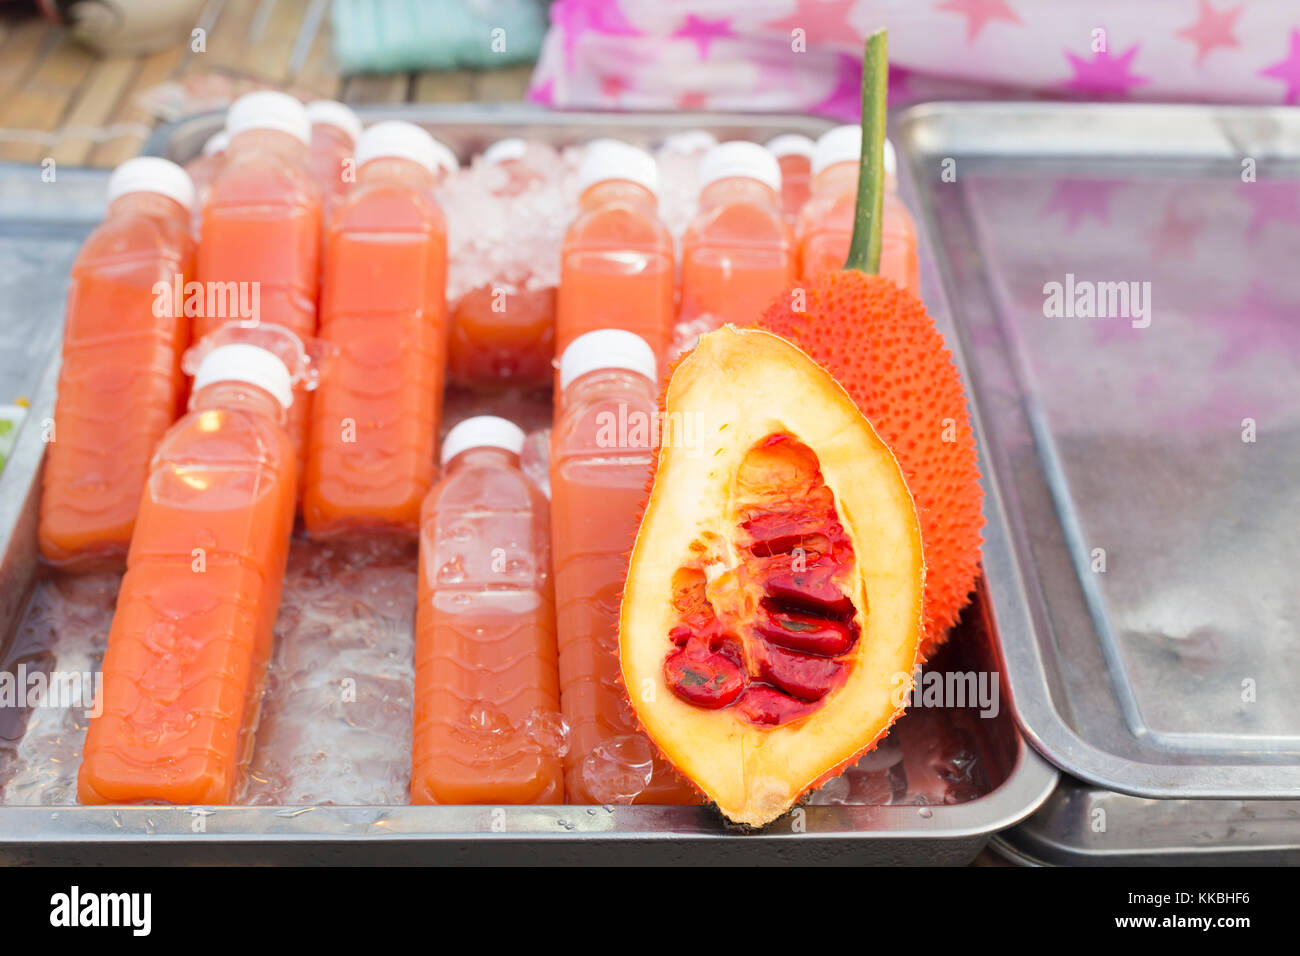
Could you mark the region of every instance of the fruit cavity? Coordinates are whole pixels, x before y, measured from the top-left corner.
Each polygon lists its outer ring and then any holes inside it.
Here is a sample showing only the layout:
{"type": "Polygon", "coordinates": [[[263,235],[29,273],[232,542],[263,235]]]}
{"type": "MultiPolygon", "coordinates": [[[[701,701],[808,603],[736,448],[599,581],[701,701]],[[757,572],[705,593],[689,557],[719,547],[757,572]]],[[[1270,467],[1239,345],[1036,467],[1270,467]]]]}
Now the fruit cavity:
{"type": "Polygon", "coordinates": [[[836,514],[833,496],[823,480],[814,451],[788,434],[774,434],[761,439],[742,459],[732,491],[732,508],[739,522],[731,539],[709,536],[691,543],[689,563],[678,569],[674,581],[674,602],[682,617],[668,634],[674,647],[665,660],[666,682],[680,699],[713,710],[734,704],[742,718],[759,725],[778,726],[812,714],[826,695],[843,684],[859,630],[854,604],[843,587],[854,566],[852,545],[836,514]]]}

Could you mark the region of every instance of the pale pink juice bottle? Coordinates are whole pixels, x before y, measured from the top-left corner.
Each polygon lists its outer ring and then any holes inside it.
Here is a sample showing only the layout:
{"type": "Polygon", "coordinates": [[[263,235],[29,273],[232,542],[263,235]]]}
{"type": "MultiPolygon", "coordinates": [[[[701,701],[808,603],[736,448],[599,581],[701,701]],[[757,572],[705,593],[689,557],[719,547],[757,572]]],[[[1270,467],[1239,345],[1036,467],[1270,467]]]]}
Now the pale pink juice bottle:
{"type": "Polygon", "coordinates": [[[810,138],[799,134],[784,134],[771,139],[765,147],[778,161],[781,172],[781,199],[783,212],[788,222],[793,226],[801,210],[811,195],[811,162],[815,144],[810,138]]]}
{"type": "MultiPolygon", "coordinates": [[[[517,256],[512,256],[491,281],[467,292],[455,303],[448,349],[448,370],[451,381],[470,386],[545,386],[553,382],[556,293],[555,285],[533,285],[534,265],[528,262],[520,275],[517,256]]],[[[494,196],[515,198],[538,186],[546,177],[535,161],[539,146],[518,138],[506,138],[492,143],[480,157],[480,167],[498,170],[499,179],[490,187],[494,196]]]]}
{"type": "Polygon", "coordinates": [[[362,529],[416,532],[421,504],[433,481],[446,360],[446,223],[434,193],[438,166],[434,139],[420,127],[404,122],[382,122],[368,128],[357,145],[358,182],[334,211],[327,234],[319,336],[338,350],[315,396],[302,510],[308,531],[317,536],[362,529]]]}
{"type": "Polygon", "coordinates": [[[628,559],[655,452],[648,427],[656,412],[656,355],[645,341],[625,330],[593,330],[573,341],[561,358],[561,399],[551,447],[552,542],[562,712],[569,726],[569,749],[565,762],[565,791],[569,803],[698,803],[696,793],[653,749],[637,726],[621,682],[617,648],[618,618],[628,559]]]}
{"type": "Polygon", "coordinates": [[[657,168],[654,158],[642,150],[616,140],[598,140],[589,144],[579,174],[579,212],[567,230],[563,248],[556,322],[556,354],[561,354],[576,337],[599,328],[617,328],[636,334],[648,342],[659,359],[666,357],[674,325],[674,251],[672,238],[657,213],[657,168]]]}
{"type": "Polygon", "coordinates": [[[681,294],[678,322],[705,323],[694,331],[702,333],[729,323],[752,326],[770,303],[797,279],[796,245],[790,228],[785,221],[779,203],[781,176],[777,160],[759,144],[737,141],[717,145],[704,156],[700,168],[701,193],[698,212],[687,228],[682,241],[681,294]]]}
{"type": "Polygon", "coordinates": [[[421,515],[411,796],[414,803],[461,804],[531,804],[564,802],[559,689],[547,499],[519,468],[525,433],[511,422],[490,415],[463,420],[448,433],[442,447],[443,476],[424,501],[421,515]]]}
{"type": "Polygon", "coordinates": [[[308,163],[312,177],[321,191],[325,221],[334,206],[345,195],[354,179],[355,169],[353,161],[355,147],[362,134],[362,125],[354,111],[342,103],[330,100],[318,100],[307,104],[306,111],[311,127],[308,163]]]}
{"type": "MultiPolygon", "coordinates": [[[[860,159],[861,129],[857,126],[841,126],[830,130],[818,140],[812,162],[812,195],[800,215],[797,229],[803,278],[842,268],[847,258],[852,236],[860,159]]],[[[896,155],[892,144],[886,139],[883,154],[885,189],[882,197],[880,274],[891,279],[899,286],[919,295],[919,271],[915,227],[912,217],[897,195],[896,155]]]]}
{"type": "MultiPolygon", "coordinates": [[[[256,306],[256,316],[229,315],[229,307],[211,315],[208,309],[194,319],[193,334],[196,341],[233,318],[282,325],[304,341],[316,335],[317,301],[320,276],[321,198],[307,167],[310,124],[303,104],[284,93],[261,91],[244,95],[231,106],[226,119],[230,138],[225,165],[211,186],[203,212],[196,276],[206,289],[234,288],[256,306]]],[[[299,388],[288,412],[287,426],[302,468],[310,410],[310,393],[299,388]]]]}
{"type": "Polygon", "coordinates": [[[203,207],[206,202],[211,185],[224,166],[229,137],[224,128],[213,135],[205,142],[199,155],[186,164],[185,169],[190,176],[194,186],[195,200],[193,207],[193,231],[196,241],[200,235],[203,207]]]}

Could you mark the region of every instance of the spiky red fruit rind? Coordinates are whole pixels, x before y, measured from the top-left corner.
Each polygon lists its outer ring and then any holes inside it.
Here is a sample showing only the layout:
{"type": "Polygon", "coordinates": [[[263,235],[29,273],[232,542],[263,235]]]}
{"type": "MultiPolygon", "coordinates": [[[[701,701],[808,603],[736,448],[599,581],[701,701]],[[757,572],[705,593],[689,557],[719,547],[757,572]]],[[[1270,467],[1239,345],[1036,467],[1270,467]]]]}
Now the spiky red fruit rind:
{"type": "Polygon", "coordinates": [[[917,507],[927,572],[923,655],[927,658],[943,643],[973,591],[980,568],[983,520],[979,464],[963,384],[949,348],[919,299],[886,278],[849,270],[823,274],[775,299],[757,325],[792,341],[822,366],[844,387],[898,460],[917,507]]]}

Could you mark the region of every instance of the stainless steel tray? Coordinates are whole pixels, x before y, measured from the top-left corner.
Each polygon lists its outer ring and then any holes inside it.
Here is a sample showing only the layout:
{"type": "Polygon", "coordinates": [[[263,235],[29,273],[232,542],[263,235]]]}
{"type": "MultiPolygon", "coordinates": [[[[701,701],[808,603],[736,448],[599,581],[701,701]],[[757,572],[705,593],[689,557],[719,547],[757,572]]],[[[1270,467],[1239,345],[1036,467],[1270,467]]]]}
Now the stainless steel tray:
{"type": "MultiPolygon", "coordinates": [[[[973,860],[992,834],[1021,820],[1045,799],[1056,783],[1057,772],[1024,743],[1004,705],[995,718],[965,716],[963,724],[988,779],[986,791],[975,799],[949,805],[807,806],[796,821],[782,820],[757,835],[732,833],[706,808],[545,806],[541,807],[249,806],[207,808],[202,811],[203,832],[195,833],[195,808],[156,807],[0,806],[0,862],[499,862],[774,863],[888,863],[961,864],[973,860]]],[[[464,107],[362,109],[364,119],[400,118],[426,124],[463,155],[502,135],[528,135],[561,144],[598,135],[617,135],[653,142],[673,131],[704,127],[723,137],[765,139],[783,130],[816,134],[829,124],[812,118],[700,114],[645,115],[547,112],[521,107],[464,107]]],[[[10,465],[0,477],[0,634],[3,654],[38,578],[34,536],[43,446],[38,429],[24,428],[10,465]]],[[[1000,668],[996,628],[982,590],[935,669],[998,672],[1000,668]]],[[[185,162],[221,122],[211,115],[183,120],[156,133],[148,150],[185,162]]],[[[35,396],[29,422],[50,416],[57,373],[51,358],[35,396]]],[[[13,302],[0,301],[0,326],[24,321],[26,313],[13,302]]],[[[912,715],[911,734],[932,722],[963,717],[934,711],[912,715]]],[[[54,310],[61,311],[61,289],[54,310]]]]}
{"type": "Polygon", "coordinates": [[[1294,262],[1300,254],[1300,109],[1036,104],[928,104],[906,112],[897,125],[955,319],[960,363],[971,387],[989,493],[986,570],[1017,719],[1030,740],[1057,766],[1100,787],[1145,797],[1282,798],[1300,796],[1300,592],[1294,571],[1300,547],[1300,320],[1300,291],[1294,262]],[[1107,290],[1106,318],[1068,318],[1049,301],[1052,286],[1080,282],[1150,282],[1147,314],[1107,290]]]}
{"type": "Polygon", "coordinates": [[[1275,800],[1154,800],[1111,792],[1064,776],[1053,794],[1031,817],[994,837],[990,847],[1017,864],[1032,866],[1234,866],[1251,865],[1294,866],[1300,864],[1300,802],[1275,800]]]}

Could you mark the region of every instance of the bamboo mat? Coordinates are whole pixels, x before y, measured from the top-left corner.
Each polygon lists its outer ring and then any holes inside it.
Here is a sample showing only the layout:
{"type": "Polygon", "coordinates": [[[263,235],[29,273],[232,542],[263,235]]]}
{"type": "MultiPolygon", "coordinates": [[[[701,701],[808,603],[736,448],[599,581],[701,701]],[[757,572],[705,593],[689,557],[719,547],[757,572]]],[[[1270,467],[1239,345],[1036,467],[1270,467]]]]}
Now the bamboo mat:
{"type": "Polygon", "coordinates": [[[104,56],[72,40],[63,28],[39,19],[0,22],[0,161],[10,161],[112,167],[137,154],[155,124],[192,112],[212,108],[254,88],[281,88],[304,99],[328,98],[353,103],[509,101],[522,99],[532,70],[527,64],[496,70],[341,76],[333,62],[327,0],[209,0],[196,26],[204,30],[204,50],[195,52],[187,42],[146,56],[104,56]]]}

